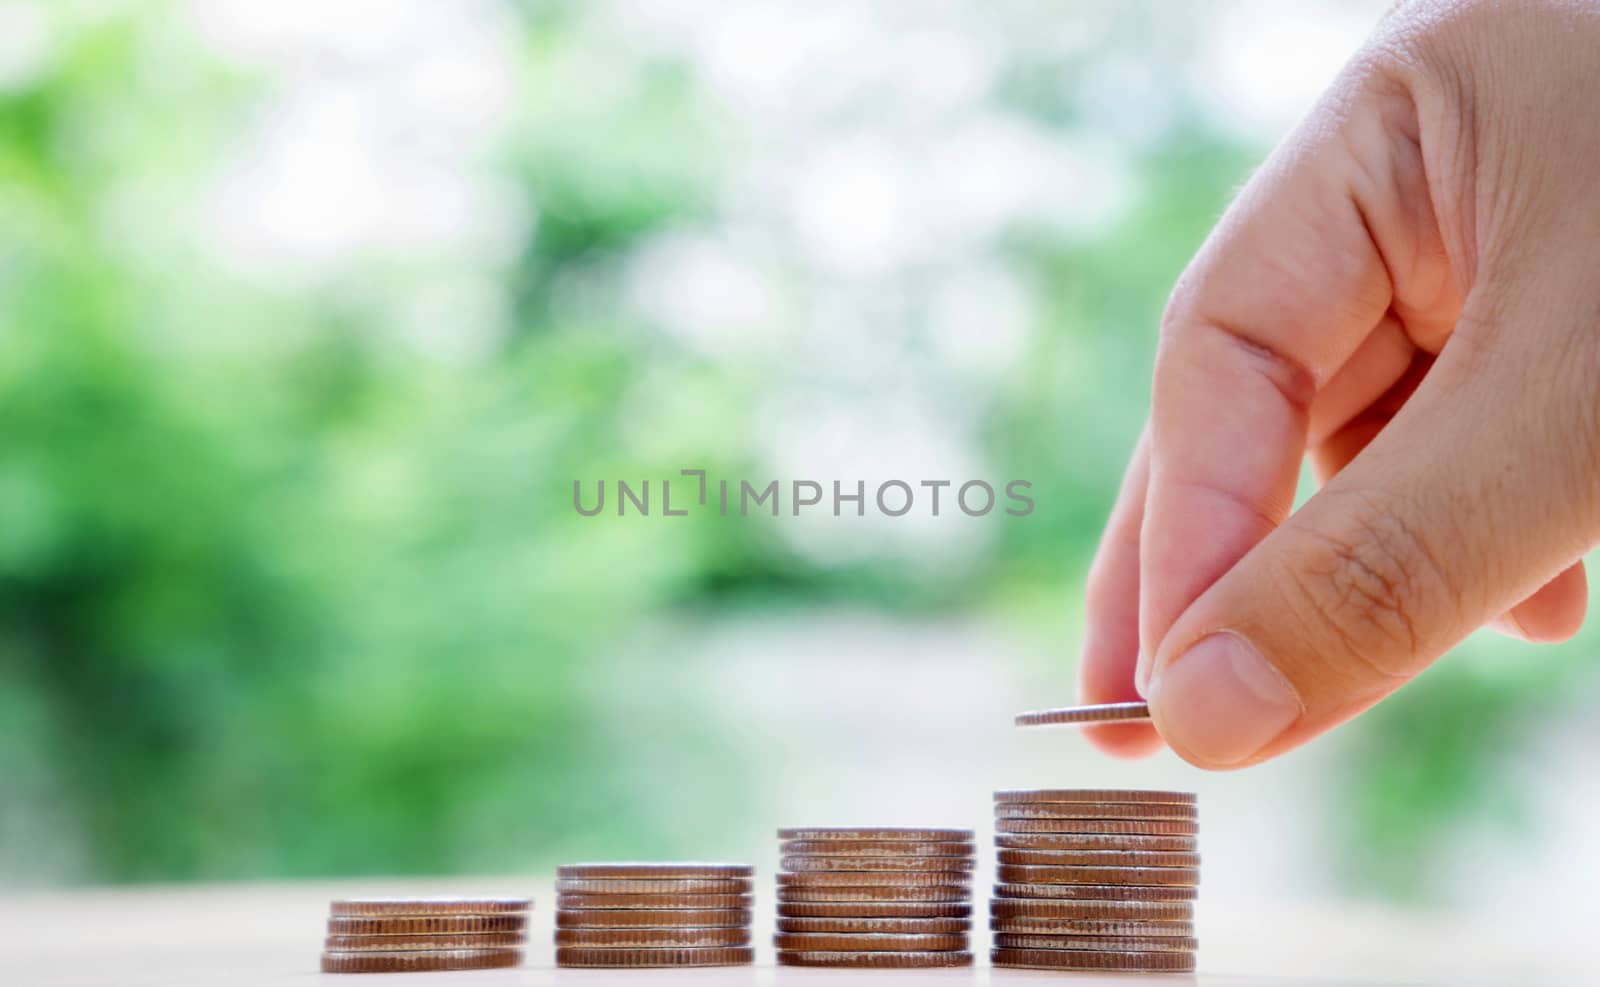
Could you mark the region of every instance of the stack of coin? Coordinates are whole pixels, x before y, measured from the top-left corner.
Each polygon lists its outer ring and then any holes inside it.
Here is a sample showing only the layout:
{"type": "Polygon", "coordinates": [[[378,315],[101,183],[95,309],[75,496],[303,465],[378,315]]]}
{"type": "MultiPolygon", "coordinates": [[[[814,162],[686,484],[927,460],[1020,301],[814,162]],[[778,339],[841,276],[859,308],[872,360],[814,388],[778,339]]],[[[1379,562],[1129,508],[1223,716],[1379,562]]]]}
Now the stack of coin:
{"type": "Polygon", "coordinates": [[[419,898],[415,899],[345,899],[332,901],[320,969],[328,973],[356,973],[450,971],[511,967],[521,964],[530,899],[419,898]]]}
{"type": "Polygon", "coordinates": [[[560,866],[557,874],[556,961],[560,967],[700,967],[750,964],[753,960],[750,926],[754,870],[750,865],[718,863],[597,863],[560,866]]]}
{"type": "Polygon", "coordinates": [[[997,883],[991,904],[992,960],[996,966],[1098,971],[1189,972],[1195,969],[1193,914],[1199,875],[1197,805],[1193,793],[1132,790],[1035,790],[996,792],[997,883]]]}
{"type": "Polygon", "coordinates": [[[970,966],[971,879],[976,857],[972,830],[928,829],[779,829],[782,856],[777,891],[777,962],[789,966],[869,968],[918,968],[970,966]]]}

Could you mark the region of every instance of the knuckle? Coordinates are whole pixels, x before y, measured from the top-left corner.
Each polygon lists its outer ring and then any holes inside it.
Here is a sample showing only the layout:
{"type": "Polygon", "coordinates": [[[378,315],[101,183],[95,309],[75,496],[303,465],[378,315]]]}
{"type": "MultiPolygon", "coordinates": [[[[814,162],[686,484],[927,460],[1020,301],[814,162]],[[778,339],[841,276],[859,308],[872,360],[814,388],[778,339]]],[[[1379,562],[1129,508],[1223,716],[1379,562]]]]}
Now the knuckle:
{"type": "Polygon", "coordinates": [[[1218,290],[1219,278],[1215,276],[1221,259],[1227,255],[1229,236],[1226,231],[1237,212],[1231,205],[1210,235],[1175,281],[1167,296],[1159,324],[1161,342],[1166,343],[1191,336],[1208,326],[1220,327],[1230,320],[1217,318],[1220,299],[1218,290]]]}
{"type": "Polygon", "coordinates": [[[1159,328],[1160,339],[1165,342],[1170,340],[1190,318],[1190,313],[1194,308],[1195,276],[1187,269],[1177,280],[1169,294],[1160,319],[1159,328]]]}
{"type": "MultiPolygon", "coordinates": [[[[1545,381],[1555,378],[1556,386],[1540,382],[1552,395],[1540,424],[1552,434],[1561,436],[1561,444],[1543,456],[1547,475],[1563,478],[1562,501],[1575,507],[1579,517],[1600,519],[1600,403],[1594,400],[1594,380],[1600,376],[1600,346],[1595,346],[1590,332],[1580,331],[1563,333],[1553,345],[1550,364],[1556,369],[1541,372],[1545,381]]],[[[1572,291],[1576,306],[1580,306],[1570,324],[1585,327],[1600,325],[1600,290],[1572,291]]]]}
{"type": "Polygon", "coordinates": [[[1423,534],[1408,521],[1404,512],[1367,496],[1360,510],[1344,516],[1354,519],[1339,530],[1300,529],[1305,537],[1315,542],[1310,552],[1299,557],[1311,560],[1290,577],[1290,587],[1309,623],[1319,627],[1336,641],[1347,658],[1379,679],[1405,679],[1415,672],[1429,646],[1428,619],[1452,598],[1448,580],[1423,534]]]}

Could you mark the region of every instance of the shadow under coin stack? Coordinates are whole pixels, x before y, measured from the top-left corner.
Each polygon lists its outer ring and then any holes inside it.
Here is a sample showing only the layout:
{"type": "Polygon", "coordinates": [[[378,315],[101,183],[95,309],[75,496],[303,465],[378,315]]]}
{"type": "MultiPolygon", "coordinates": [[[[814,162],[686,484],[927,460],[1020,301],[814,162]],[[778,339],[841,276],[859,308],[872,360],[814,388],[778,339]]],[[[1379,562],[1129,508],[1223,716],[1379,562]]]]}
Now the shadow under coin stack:
{"type": "Polygon", "coordinates": [[[997,882],[991,903],[992,961],[995,966],[1094,971],[1191,972],[1196,967],[1193,916],[1199,876],[1197,805],[1193,793],[1129,790],[1032,790],[995,793],[997,882]]]}
{"type": "Polygon", "coordinates": [[[345,899],[332,901],[321,967],[325,973],[376,973],[474,970],[519,966],[522,961],[530,899],[490,899],[420,898],[416,899],[345,899]]]}
{"type": "Polygon", "coordinates": [[[753,869],[750,865],[717,863],[597,863],[568,865],[558,868],[555,949],[557,966],[627,968],[733,966],[753,963],[751,935],[753,869]]]}
{"type": "Polygon", "coordinates": [[[781,869],[777,877],[777,963],[788,966],[894,969],[970,966],[971,879],[975,861],[974,833],[970,830],[934,829],[828,829],[780,829],[781,869]]]}

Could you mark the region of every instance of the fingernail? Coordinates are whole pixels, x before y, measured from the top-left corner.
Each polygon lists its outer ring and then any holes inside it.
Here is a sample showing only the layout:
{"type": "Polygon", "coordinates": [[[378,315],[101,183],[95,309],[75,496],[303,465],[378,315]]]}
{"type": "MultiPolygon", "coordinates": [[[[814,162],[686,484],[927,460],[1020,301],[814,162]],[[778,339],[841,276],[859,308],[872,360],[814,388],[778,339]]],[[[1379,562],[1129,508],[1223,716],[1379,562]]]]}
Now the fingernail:
{"type": "Polygon", "coordinates": [[[1204,638],[1172,662],[1147,684],[1145,696],[1155,709],[1162,732],[1170,744],[1209,764],[1226,767],[1247,760],[1284,732],[1303,713],[1303,705],[1286,679],[1245,639],[1231,632],[1218,632],[1204,638]]]}
{"type": "Polygon", "coordinates": [[[1134,683],[1136,692],[1144,699],[1149,700],[1149,689],[1152,663],[1148,652],[1141,648],[1137,657],[1134,683]]]}

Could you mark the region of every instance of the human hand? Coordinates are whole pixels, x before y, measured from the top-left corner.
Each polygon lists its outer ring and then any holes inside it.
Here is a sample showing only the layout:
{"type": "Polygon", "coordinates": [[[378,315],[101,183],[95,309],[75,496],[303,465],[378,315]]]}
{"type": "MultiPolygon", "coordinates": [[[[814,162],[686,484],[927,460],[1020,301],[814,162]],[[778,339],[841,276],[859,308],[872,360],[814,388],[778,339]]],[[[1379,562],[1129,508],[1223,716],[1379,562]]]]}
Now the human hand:
{"type": "Polygon", "coordinates": [[[1316,107],[1246,186],[1176,284],[1162,323],[1149,425],[1135,453],[1089,577],[1081,694],[1086,703],[1148,698],[1155,724],[1095,727],[1092,739],[1114,753],[1143,754],[1165,742],[1197,766],[1248,766],[1293,748],[1377,703],[1485,622],[1534,642],[1570,638],[1585,616],[1587,589],[1581,556],[1600,541],[1600,47],[1600,4],[1592,0],[1405,4],[1393,11],[1316,107]],[[1290,516],[1300,463],[1309,455],[1323,488],[1290,516]]]}

